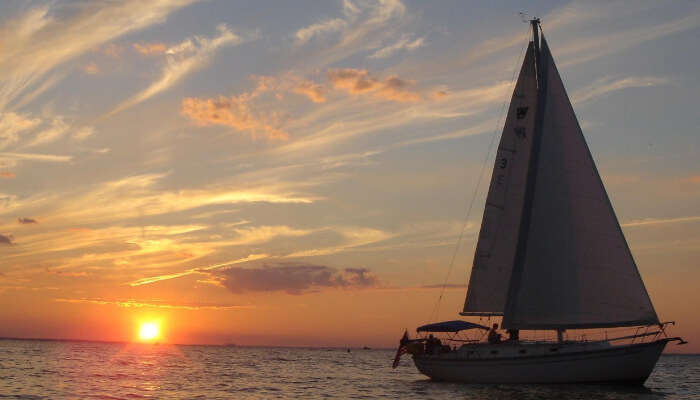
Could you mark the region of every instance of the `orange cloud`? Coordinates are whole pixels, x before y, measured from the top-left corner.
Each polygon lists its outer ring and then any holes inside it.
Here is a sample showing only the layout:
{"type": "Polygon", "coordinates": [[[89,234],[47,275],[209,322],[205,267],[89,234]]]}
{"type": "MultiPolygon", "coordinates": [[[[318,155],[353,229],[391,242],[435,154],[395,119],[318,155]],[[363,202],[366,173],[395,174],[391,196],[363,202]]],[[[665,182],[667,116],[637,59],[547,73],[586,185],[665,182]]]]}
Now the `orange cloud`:
{"type": "Polygon", "coordinates": [[[292,89],[295,93],[303,95],[307,97],[311,100],[316,103],[320,103],[325,102],[325,92],[324,88],[320,85],[312,81],[304,80],[292,89]]]}
{"type": "Polygon", "coordinates": [[[102,48],[102,52],[106,55],[113,58],[118,58],[122,54],[124,50],[123,46],[114,44],[113,43],[107,45],[102,48]]]}
{"type": "Polygon", "coordinates": [[[695,184],[700,184],[700,175],[696,175],[694,176],[690,176],[682,180],[685,182],[695,184]]]}
{"type": "Polygon", "coordinates": [[[12,172],[0,172],[0,179],[12,179],[16,178],[16,174],[12,172]]]}
{"type": "Polygon", "coordinates": [[[421,97],[417,92],[410,90],[412,83],[402,79],[397,76],[391,76],[383,80],[372,77],[367,70],[359,69],[346,68],[344,69],[332,69],[328,71],[328,78],[334,88],[344,90],[353,95],[364,95],[369,94],[382,99],[401,102],[411,102],[420,101],[421,97]]]}
{"type": "Polygon", "coordinates": [[[279,127],[280,123],[276,113],[265,116],[257,114],[250,103],[253,97],[249,94],[245,93],[238,96],[233,96],[229,98],[221,96],[217,99],[184,98],[181,113],[201,125],[223,125],[232,127],[240,131],[247,131],[254,137],[261,132],[265,133],[269,139],[285,140],[289,138],[288,134],[279,127]]]}
{"type": "Polygon", "coordinates": [[[92,62],[82,67],[83,72],[92,75],[99,73],[99,68],[96,63],[92,62]]]}
{"type": "Polygon", "coordinates": [[[162,54],[166,52],[167,48],[166,44],[158,42],[153,43],[134,43],[133,48],[138,52],[143,55],[153,55],[162,54]]]}

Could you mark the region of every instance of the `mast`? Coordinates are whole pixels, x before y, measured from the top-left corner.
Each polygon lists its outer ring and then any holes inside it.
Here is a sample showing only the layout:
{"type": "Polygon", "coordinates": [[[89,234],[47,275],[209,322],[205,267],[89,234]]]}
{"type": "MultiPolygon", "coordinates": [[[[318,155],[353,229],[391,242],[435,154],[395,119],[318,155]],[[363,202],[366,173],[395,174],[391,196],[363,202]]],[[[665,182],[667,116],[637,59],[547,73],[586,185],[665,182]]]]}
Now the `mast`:
{"type": "Polygon", "coordinates": [[[502,324],[502,328],[506,329],[510,328],[510,316],[514,306],[515,295],[519,286],[526,258],[528,235],[532,213],[532,209],[537,173],[538,162],[542,132],[542,127],[546,98],[546,75],[542,65],[542,60],[540,47],[539,32],[540,18],[535,18],[530,21],[532,29],[537,87],[536,113],[532,138],[532,145],[527,174],[527,180],[521,218],[512,274],[509,285],[502,324]]]}
{"type": "Polygon", "coordinates": [[[530,20],[532,29],[534,49],[536,74],[538,85],[538,94],[542,92],[541,87],[541,83],[543,82],[541,74],[541,63],[540,48],[538,27],[540,23],[540,19],[537,18],[530,20]]]}

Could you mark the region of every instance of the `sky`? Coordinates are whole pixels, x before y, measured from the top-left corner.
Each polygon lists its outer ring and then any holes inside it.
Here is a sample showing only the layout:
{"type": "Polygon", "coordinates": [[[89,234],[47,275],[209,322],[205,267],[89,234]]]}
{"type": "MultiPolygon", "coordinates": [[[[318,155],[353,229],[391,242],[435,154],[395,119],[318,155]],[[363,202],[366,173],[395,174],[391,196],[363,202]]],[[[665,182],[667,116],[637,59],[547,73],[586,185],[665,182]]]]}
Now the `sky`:
{"type": "Polygon", "coordinates": [[[16,0],[0,4],[0,336],[133,341],[141,321],[159,321],[166,342],[257,345],[394,346],[402,332],[427,322],[457,318],[463,303],[497,139],[530,31],[519,11],[541,18],[544,32],[659,318],[678,322],[669,332],[691,342],[666,351],[700,353],[700,320],[697,316],[700,248],[699,69],[700,4],[693,2],[532,2],[526,10],[517,2],[357,0],[258,2],[176,0],[93,2],[16,0]]]}

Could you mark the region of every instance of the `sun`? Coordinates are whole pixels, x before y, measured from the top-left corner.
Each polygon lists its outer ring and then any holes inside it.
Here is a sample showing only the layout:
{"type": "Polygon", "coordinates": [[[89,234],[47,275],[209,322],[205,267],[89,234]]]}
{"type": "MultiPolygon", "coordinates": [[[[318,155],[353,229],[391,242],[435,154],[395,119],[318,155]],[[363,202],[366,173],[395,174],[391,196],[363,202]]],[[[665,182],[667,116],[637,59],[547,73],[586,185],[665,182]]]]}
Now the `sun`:
{"type": "Polygon", "coordinates": [[[139,332],[139,338],[144,341],[149,341],[159,338],[160,330],[158,324],[153,322],[146,322],[141,324],[139,332]]]}

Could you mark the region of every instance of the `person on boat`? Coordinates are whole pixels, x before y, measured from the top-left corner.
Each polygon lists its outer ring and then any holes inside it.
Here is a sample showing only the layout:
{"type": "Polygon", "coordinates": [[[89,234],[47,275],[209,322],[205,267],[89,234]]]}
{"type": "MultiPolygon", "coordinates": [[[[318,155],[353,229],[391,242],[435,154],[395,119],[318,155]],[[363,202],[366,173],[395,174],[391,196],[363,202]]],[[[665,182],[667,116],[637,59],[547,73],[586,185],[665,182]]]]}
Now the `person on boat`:
{"type": "Polygon", "coordinates": [[[431,354],[437,353],[437,350],[441,348],[442,344],[440,340],[432,335],[431,333],[426,341],[426,353],[431,354]]]}
{"type": "Polygon", "coordinates": [[[508,329],[507,332],[509,336],[507,340],[508,341],[512,342],[516,342],[519,341],[519,330],[517,329],[508,329]]]}
{"type": "Polygon", "coordinates": [[[501,342],[501,334],[497,333],[498,325],[497,323],[494,323],[488,334],[488,342],[491,344],[497,344],[501,342]]]}

